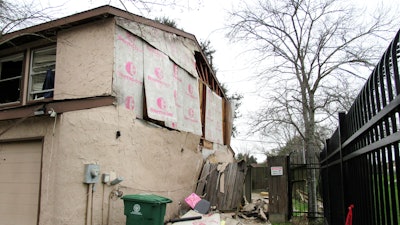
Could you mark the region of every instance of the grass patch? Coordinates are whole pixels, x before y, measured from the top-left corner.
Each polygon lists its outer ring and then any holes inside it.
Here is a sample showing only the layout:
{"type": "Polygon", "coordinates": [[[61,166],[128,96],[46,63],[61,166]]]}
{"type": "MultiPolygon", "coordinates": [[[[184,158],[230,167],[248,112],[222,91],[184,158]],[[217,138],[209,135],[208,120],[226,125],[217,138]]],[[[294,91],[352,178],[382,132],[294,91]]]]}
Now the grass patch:
{"type": "Polygon", "coordinates": [[[297,199],[293,199],[293,215],[294,217],[303,216],[308,213],[308,205],[307,203],[297,199]]]}

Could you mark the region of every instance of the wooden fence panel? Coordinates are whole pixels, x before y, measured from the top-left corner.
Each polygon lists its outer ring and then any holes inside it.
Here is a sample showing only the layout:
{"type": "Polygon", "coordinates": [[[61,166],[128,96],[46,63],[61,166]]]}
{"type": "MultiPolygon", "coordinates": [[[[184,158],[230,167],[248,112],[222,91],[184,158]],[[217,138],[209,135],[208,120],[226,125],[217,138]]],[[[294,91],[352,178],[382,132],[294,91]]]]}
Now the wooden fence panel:
{"type": "Polygon", "coordinates": [[[229,163],[224,170],[218,172],[218,165],[221,167],[222,164],[213,164],[206,163],[203,168],[196,191],[196,194],[203,197],[203,198],[210,202],[211,206],[216,206],[218,210],[223,211],[231,211],[235,210],[240,203],[243,197],[243,190],[244,184],[247,168],[244,162],[236,163],[229,163]]]}

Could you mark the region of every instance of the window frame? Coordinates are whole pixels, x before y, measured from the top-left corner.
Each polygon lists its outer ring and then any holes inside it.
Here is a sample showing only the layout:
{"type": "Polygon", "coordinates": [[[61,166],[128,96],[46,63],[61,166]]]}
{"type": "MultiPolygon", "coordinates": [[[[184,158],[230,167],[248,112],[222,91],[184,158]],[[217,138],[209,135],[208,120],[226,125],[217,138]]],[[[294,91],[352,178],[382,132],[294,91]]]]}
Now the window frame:
{"type": "Polygon", "coordinates": [[[33,71],[34,63],[34,59],[35,59],[34,55],[39,52],[53,51],[54,49],[55,53],[54,63],[50,64],[52,68],[55,73],[56,57],[57,46],[55,43],[54,45],[42,46],[36,48],[32,48],[30,49],[29,68],[28,75],[27,73],[28,79],[27,92],[26,96],[27,102],[33,102],[42,101],[48,99],[52,99],[53,97],[46,98],[44,97],[34,98],[33,96],[37,94],[43,94],[49,92],[53,92],[54,94],[54,84],[52,89],[44,89],[37,91],[33,91],[33,76],[39,75],[43,73],[36,73],[33,71]]]}
{"type": "Polygon", "coordinates": [[[18,105],[22,104],[22,102],[24,91],[24,78],[25,70],[26,56],[24,52],[18,52],[3,56],[0,57],[0,62],[1,64],[4,62],[16,60],[21,61],[21,75],[3,79],[1,77],[2,64],[1,66],[0,64],[0,83],[18,79],[19,81],[19,97],[16,101],[12,101],[3,103],[0,103],[0,107],[8,106],[13,105],[18,105]]]}

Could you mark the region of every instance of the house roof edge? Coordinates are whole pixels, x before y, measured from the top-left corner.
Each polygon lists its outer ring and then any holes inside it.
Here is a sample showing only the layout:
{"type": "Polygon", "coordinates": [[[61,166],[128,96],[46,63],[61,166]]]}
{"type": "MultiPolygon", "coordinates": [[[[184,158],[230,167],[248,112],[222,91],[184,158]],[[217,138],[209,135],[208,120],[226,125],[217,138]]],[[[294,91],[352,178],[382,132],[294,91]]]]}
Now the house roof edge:
{"type": "Polygon", "coordinates": [[[197,43],[197,41],[194,35],[186,32],[179,29],[175,28],[162,24],[150,19],[137,15],[131,13],[115,7],[109,5],[105,5],[96,8],[74,14],[64,17],[39,24],[19,30],[9,33],[3,35],[0,39],[0,45],[8,41],[20,36],[37,33],[43,32],[47,30],[60,30],[65,27],[76,26],[97,20],[100,18],[106,18],[110,16],[117,16],[159,29],[168,32],[173,33],[180,36],[191,39],[197,43]]]}

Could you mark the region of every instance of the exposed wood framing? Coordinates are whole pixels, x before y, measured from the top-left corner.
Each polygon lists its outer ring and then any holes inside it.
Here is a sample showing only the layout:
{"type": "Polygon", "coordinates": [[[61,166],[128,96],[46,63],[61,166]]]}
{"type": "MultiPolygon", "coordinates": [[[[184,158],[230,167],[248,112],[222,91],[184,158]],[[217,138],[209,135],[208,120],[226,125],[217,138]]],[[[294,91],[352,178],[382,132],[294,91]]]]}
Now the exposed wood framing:
{"type": "Polygon", "coordinates": [[[203,53],[197,52],[195,52],[196,65],[198,73],[200,78],[203,82],[206,85],[216,93],[223,98],[226,99],[226,96],[217,80],[215,75],[210,66],[206,61],[204,56],[203,53]]]}

